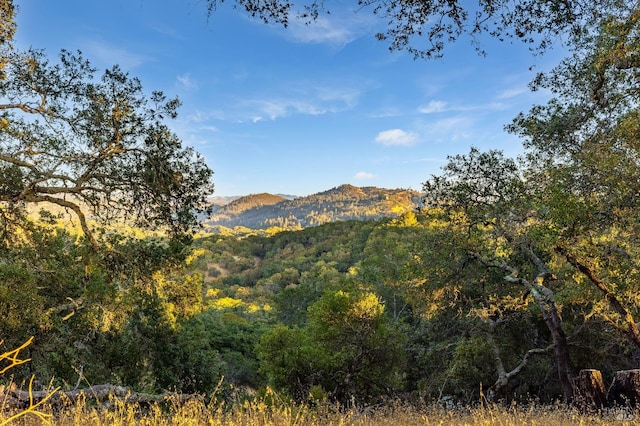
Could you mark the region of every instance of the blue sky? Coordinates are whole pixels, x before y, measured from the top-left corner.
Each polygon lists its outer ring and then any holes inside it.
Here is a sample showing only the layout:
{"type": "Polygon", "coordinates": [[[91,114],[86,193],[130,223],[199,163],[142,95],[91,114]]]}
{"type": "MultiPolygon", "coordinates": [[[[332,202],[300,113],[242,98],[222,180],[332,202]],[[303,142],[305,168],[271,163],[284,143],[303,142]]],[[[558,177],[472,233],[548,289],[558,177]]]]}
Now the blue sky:
{"type": "Polygon", "coordinates": [[[390,53],[387,45],[373,37],[385,24],[366,9],[354,13],[346,2],[328,2],[337,8],[311,27],[294,23],[287,29],[263,24],[225,4],[207,20],[205,3],[197,0],[25,1],[15,0],[18,7],[16,44],[20,47],[44,48],[53,59],[60,49],[81,50],[86,58],[101,69],[117,64],[141,80],[145,91],[160,90],[183,101],[179,119],[168,123],[184,142],[202,153],[214,171],[215,195],[225,196],[267,192],[305,196],[347,183],[359,186],[421,189],[423,183],[444,164],[447,155],[466,153],[471,145],[484,149],[500,149],[510,156],[521,152],[521,141],[502,130],[518,113],[546,100],[547,93],[531,93],[526,86],[538,71],[549,69],[560,60],[560,51],[534,57],[523,45],[480,40],[489,55],[479,56],[466,38],[448,46],[443,59],[424,61],[402,52],[390,53]]]}

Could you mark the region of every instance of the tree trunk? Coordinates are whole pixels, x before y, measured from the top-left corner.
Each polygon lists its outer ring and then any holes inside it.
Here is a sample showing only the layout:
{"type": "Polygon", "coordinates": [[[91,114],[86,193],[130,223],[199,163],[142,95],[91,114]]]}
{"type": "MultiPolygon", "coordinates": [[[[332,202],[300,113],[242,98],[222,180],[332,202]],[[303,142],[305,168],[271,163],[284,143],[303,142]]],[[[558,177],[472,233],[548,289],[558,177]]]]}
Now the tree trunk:
{"type": "Polygon", "coordinates": [[[80,397],[92,400],[102,401],[112,396],[122,399],[127,402],[144,404],[159,403],[169,399],[174,399],[177,401],[183,402],[194,399],[202,399],[197,395],[181,394],[166,392],[159,394],[148,394],[135,392],[126,387],[109,384],[96,385],[86,389],[82,389],[67,391],[58,391],[51,395],[52,391],[31,391],[21,390],[11,387],[4,389],[0,389],[0,401],[4,401],[5,407],[16,408],[25,408],[30,405],[48,397],[51,404],[55,405],[60,403],[64,399],[75,401],[80,397]]]}
{"type": "Polygon", "coordinates": [[[557,308],[553,292],[542,284],[543,280],[542,276],[536,277],[536,282],[531,282],[523,278],[511,276],[504,277],[507,281],[522,283],[529,291],[540,308],[544,321],[551,335],[553,343],[558,375],[562,389],[564,402],[571,402],[573,399],[573,388],[572,381],[574,369],[570,357],[569,347],[567,342],[562,320],[557,308]]]}
{"type": "Polygon", "coordinates": [[[554,349],[557,365],[558,374],[563,393],[563,398],[565,402],[571,402],[574,398],[572,381],[574,369],[570,357],[569,347],[566,338],[562,324],[562,320],[555,306],[555,302],[551,303],[547,302],[546,306],[542,305],[543,314],[544,320],[548,327],[551,333],[554,345],[554,349]]]}
{"type": "Polygon", "coordinates": [[[611,404],[634,406],[640,402],[640,369],[634,369],[615,372],[613,381],[609,390],[608,397],[608,402],[611,404]]]}
{"type": "Polygon", "coordinates": [[[562,390],[564,402],[569,402],[573,401],[573,388],[572,381],[574,370],[570,357],[570,352],[563,326],[563,322],[557,307],[553,291],[544,285],[546,281],[556,279],[555,275],[551,273],[545,264],[534,252],[531,248],[525,245],[519,246],[538,269],[538,273],[532,281],[519,276],[519,270],[510,266],[504,260],[497,262],[488,262],[476,254],[476,258],[487,265],[499,268],[510,273],[504,277],[505,281],[522,284],[532,296],[540,309],[545,323],[551,335],[553,343],[558,375],[562,390]]]}
{"type": "Polygon", "coordinates": [[[574,398],[577,403],[588,407],[603,408],[606,404],[607,400],[605,388],[601,372],[599,370],[591,369],[584,369],[586,370],[581,370],[577,376],[573,378],[574,394],[574,398]]]}
{"type": "Polygon", "coordinates": [[[486,397],[489,401],[493,401],[496,395],[500,393],[509,383],[517,375],[526,367],[531,357],[535,355],[544,354],[550,351],[555,345],[550,345],[545,348],[534,348],[527,351],[524,355],[519,364],[509,371],[507,371],[503,362],[500,349],[493,338],[495,329],[499,322],[490,318],[480,318],[484,323],[488,325],[488,331],[487,342],[491,347],[496,370],[498,376],[495,382],[487,391],[486,397]]]}
{"type": "Polygon", "coordinates": [[[531,247],[524,245],[521,247],[539,271],[534,281],[526,283],[531,293],[542,312],[543,318],[551,334],[555,346],[554,350],[556,358],[559,379],[562,387],[564,402],[570,402],[574,399],[572,380],[574,373],[574,369],[570,357],[569,346],[567,342],[562,319],[556,304],[554,292],[549,288],[545,286],[546,281],[557,280],[556,276],[550,272],[546,265],[535,253],[531,247]]]}

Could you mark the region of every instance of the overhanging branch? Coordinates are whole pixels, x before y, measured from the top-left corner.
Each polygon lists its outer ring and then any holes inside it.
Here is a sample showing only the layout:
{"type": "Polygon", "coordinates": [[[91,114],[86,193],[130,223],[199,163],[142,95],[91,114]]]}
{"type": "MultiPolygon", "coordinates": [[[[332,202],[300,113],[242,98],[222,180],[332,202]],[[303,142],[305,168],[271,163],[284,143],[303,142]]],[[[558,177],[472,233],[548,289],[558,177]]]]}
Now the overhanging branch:
{"type": "Polygon", "coordinates": [[[88,225],[85,215],[80,207],[76,204],[67,200],[45,195],[29,194],[24,200],[28,202],[48,202],[63,207],[71,209],[75,213],[79,220],[83,232],[93,249],[97,251],[99,247],[88,225]]]}
{"type": "MultiPolygon", "coordinates": [[[[612,308],[623,318],[627,328],[622,328],[626,333],[629,338],[636,346],[640,347],[640,330],[632,314],[622,303],[616,295],[610,290],[605,282],[589,267],[584,263],[580,261],[563,247],[558,246],[554,249],[558,254],[562,255],[567,261],[570,264],[585,276],[598,288],[612,308]]],[[[608,322],[615,326],[610,318],[608,322]]],[[[619,329],[620,327],[615,327],[619,329]]]]}

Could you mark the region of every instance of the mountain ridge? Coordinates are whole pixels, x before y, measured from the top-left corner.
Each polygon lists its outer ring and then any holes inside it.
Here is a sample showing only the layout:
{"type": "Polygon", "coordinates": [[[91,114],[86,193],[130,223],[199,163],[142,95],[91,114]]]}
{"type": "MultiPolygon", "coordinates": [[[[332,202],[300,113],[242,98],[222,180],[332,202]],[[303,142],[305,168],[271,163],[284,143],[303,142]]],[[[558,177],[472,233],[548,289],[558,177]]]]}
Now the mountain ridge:
{"type": "Polygon", "coordinates": [[[396,217],[409,211],[414,211],[420,206],[421,194],[411,189],[388,189],[369,186],[361,187],[345,184],[327,190],[306,196],[287,196],[262,193],[236,197],[225,197],[231,200],[224,205],[216,204],[213,213],[203,221],[207,226],[231,228],[239,226],[257,230],[275,227],[287,229],[299,229],[334,221],[379,219],[385,217],[396,217]]]}

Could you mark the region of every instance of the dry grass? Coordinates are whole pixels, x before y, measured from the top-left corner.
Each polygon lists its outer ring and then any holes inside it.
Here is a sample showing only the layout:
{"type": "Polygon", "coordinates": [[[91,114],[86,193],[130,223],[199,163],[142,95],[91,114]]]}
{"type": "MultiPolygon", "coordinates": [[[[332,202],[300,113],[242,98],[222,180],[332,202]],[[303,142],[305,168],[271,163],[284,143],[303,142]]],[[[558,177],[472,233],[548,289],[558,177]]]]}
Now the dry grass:
{"type": "MultiPolygon", "coordinates": [[[[17,425],[37,425],[48,424],[64,426],[69,425],[87,426],[94,425],[193,425],[256,426],[286,425],[315,426],[347,426],[428,425],[479,426],[533,425],[548,426],[573,425],[631,425],[638,424],[633,418],[640,420],[640,412],[621,409],[596,413],[583,413],[576,409],[559,406],[500,407],[496,406],[445,410],[436,406],[418,409],[399,404],[373,409],[354,409],[338,410],[329,406],[311,408],[305,405],[279,404],[276,408],[259,401],[240,403],[228,408],[219,404],[214,407],[195,400],[182,404],[172,404],[170,400],[163,409],[156,405],[148,407],[125,403],[115,398],[105,405],[94,406],[83,400],[55,410],[44,408],[51,417],[24,416],[11,423],[17,425]]],[[[9,418],[12,413],[0,414],[0,425],[9,418]]]]}

